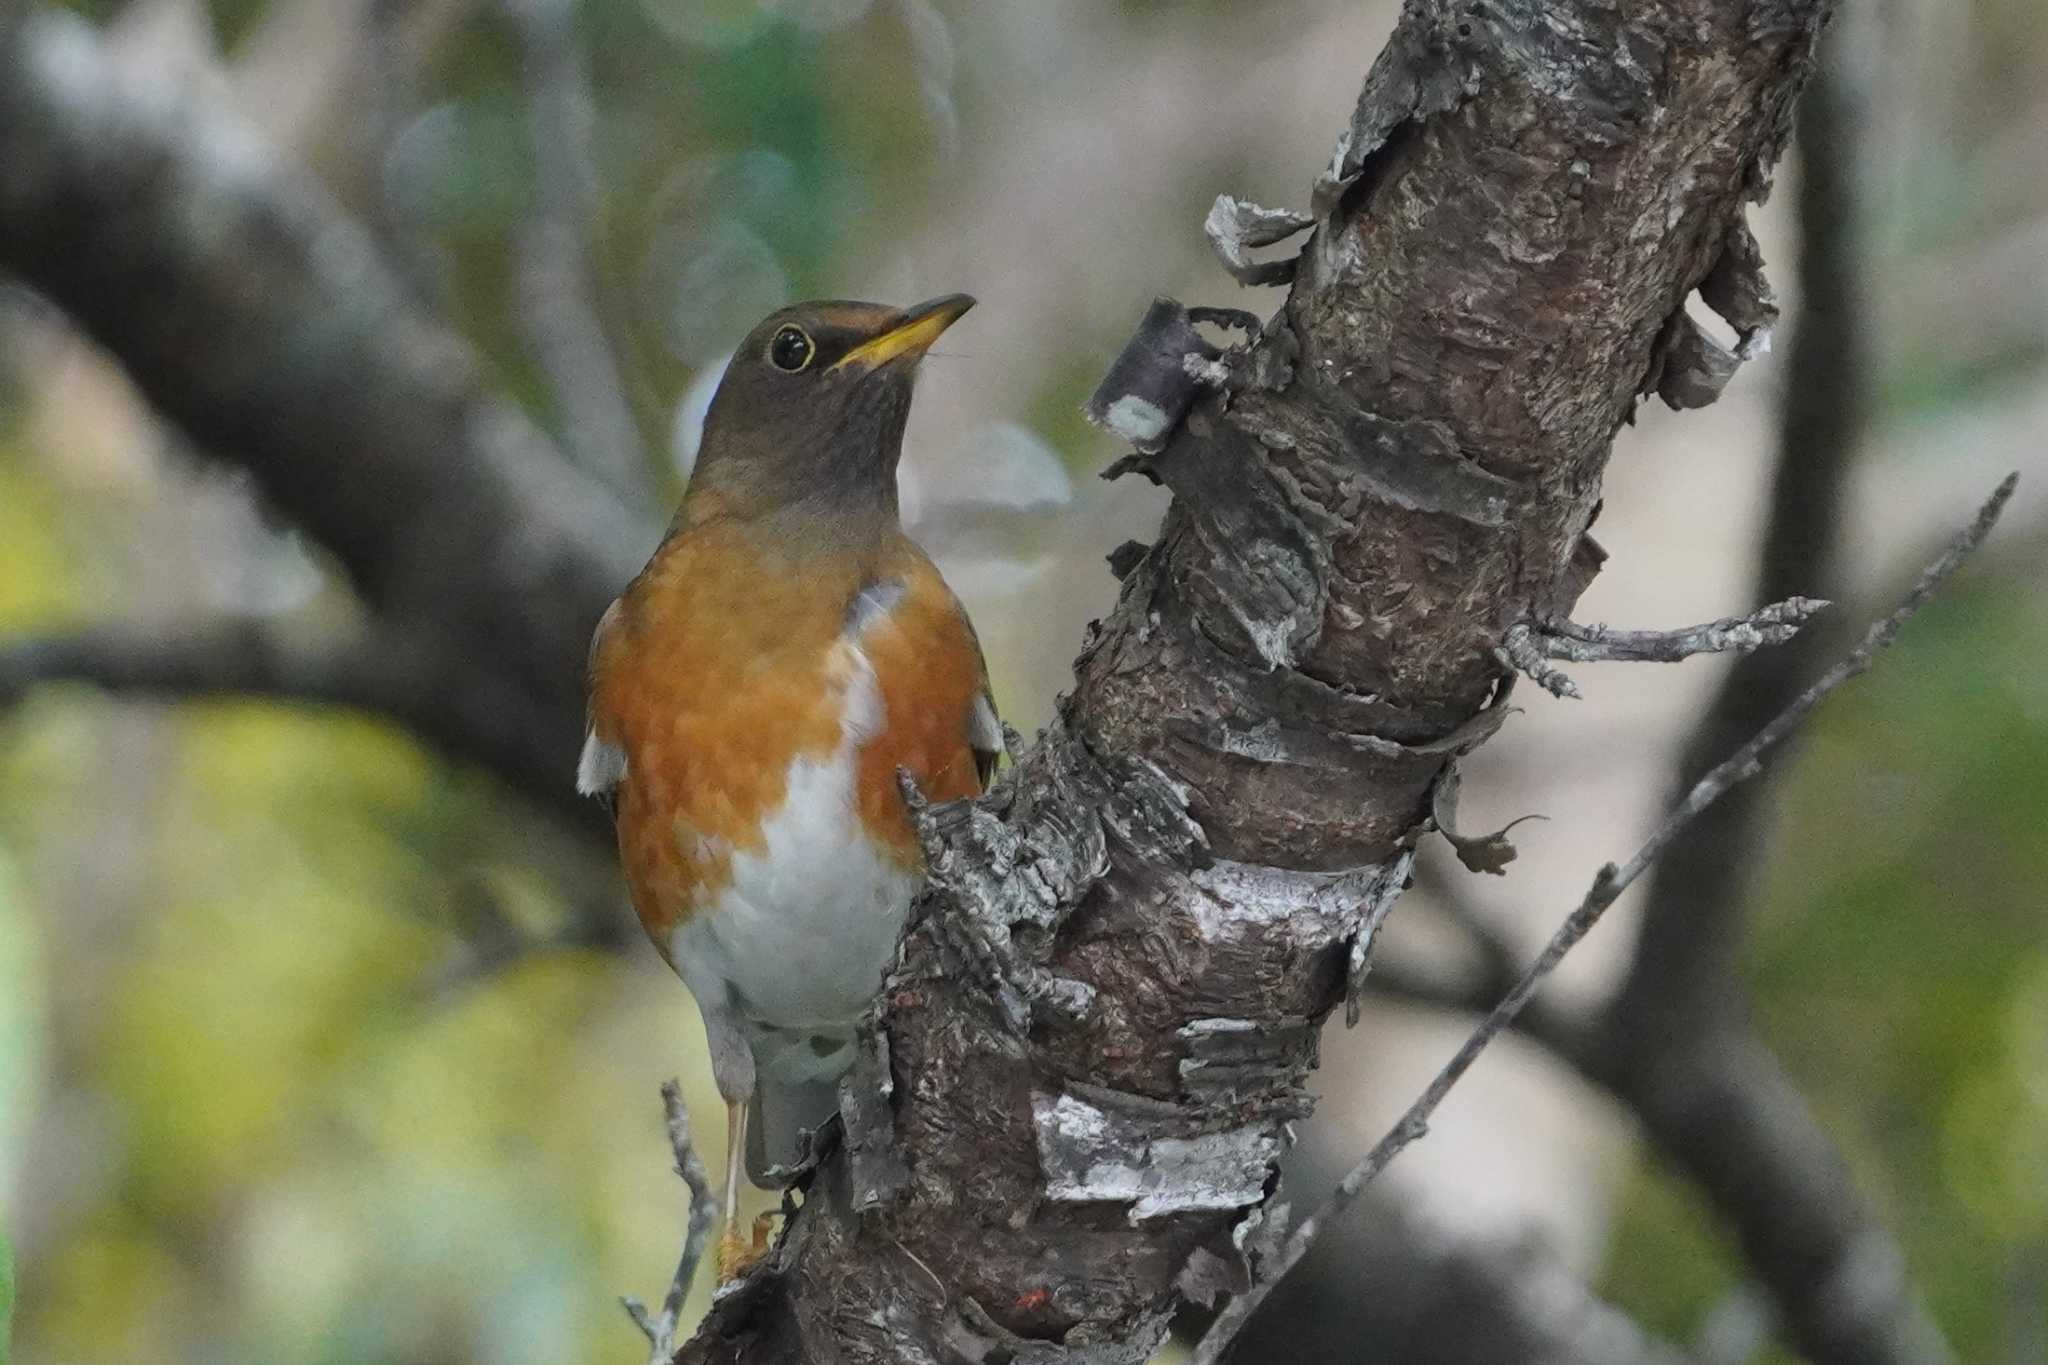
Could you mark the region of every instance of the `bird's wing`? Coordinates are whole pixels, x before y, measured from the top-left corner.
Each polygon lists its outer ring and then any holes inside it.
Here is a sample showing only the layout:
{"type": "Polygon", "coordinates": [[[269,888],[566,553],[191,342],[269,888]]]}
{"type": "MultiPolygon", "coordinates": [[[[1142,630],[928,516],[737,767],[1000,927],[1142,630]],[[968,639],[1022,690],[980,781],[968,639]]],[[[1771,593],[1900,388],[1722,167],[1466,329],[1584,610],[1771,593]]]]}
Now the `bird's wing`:
{"type": "Polygon", "coordinates": [[[897,761],[907,763],[927,787],[926,795],[937,802],[973,796],[987,789],[1004,745],[981,644],[966,611],[933,562],[915,543],[899,535],[875,577],[855,591],[846,611],[846,629],[861,645],[884,678],[884,691],[924,715],[923,733],[897,761]],[[877,630],[886,621],[893,629],[877,630]]]}
{"type": "Polygon", "coordinates": [[[969,717],[968,736],[979,781],[984,791],[989,787],[999,760],[1005,748],[1002,728],[986,678],[986,667],[984,662],[982,688],[976,695],[969,717]]]}
{"type": "Polygon", "coordinates": [[[994,703],[984,651],[972,621],[956,596],[948,589],[947,594],[973,648],[979,677],[979,687],[973,699],[967,719],[967,737],[981,789],[987,791],[1005,747],[1003,729],[994,703]]]}
{"type": "Polygon", "coordinates": [[[627,754],[615,737],[605,733],[594,704],[595,676],[600,666],[608,639],[616,628],[623,611],[623,601],[614,601],[601,618],[593,635],[588,662],[587,688],[593,699],[586,708],[586,736],[576,772],[577,789],[580,794],[597,797],[609,806],[628,769],[627,754]]]}

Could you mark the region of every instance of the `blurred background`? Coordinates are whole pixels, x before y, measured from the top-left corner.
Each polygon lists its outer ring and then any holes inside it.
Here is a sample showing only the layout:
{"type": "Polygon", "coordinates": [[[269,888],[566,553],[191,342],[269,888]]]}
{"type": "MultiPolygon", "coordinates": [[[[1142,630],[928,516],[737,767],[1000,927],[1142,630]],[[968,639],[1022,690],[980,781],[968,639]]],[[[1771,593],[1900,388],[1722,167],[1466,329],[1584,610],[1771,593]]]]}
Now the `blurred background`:
{"type": "MultiPolygon", "coordinates": [[[[1118,451],[1077,410],[1153,294],[1272,310],[1277,292],[1237,290],[1211,261],[1199,223],[1218,192],[1301,206],[1397,9],[1386,2],[1151,0],[108,0],[80,4],[125,73],[230,106],[371,230],[422,306],[460,331],[569,456],[657,516],[676,498],[725,351],[771,307],[827,294],[904,302],[964,289],[982,302],[928,366],[909,437],[905,508],[980,623],[1003,712],[1027,733],[1046,718],[1088,621],[1114,601],[1103,554],[1157,524],[1159,494],[1094,476],[1118,451]]],[[[15,1262],[14,1360],[552,1365],[641,1358],[616,1294],[659,1297],[683,1225],[655,1088],[678,1071],[715,1163],[718,1113],[688,995],[624,924],[608,847],[373,714],[230,698],[152,700],[0,676],[0,1225],[15,1262]]],[[[2048,12],[2035,0],[1892,0],[1854,6],[1828,68],[1838,116],[1807,136],[1754,223],[1788,311],[1777,341],[1704,413],[1648,408],[1619,441],[1598,534],[1613,555],[1579,618],[1666,627],[1753,609],[1778,468],[1827,460],[1828,495],[1779,509],[1845,634],[1885,604],[2008,468],[2027,472],[2000,536],[1871,676],[1832,702],[1778,767],[1742,845],[1714,849],[1746,918],[1737,964],[1753,1020],[1844,1155],[1962,1361],[2048,1361],[2048,200],[2048,12]],[[1787,382],[1802,344],[1819,380],[1787,382]]],[[[348,630],[362,610],[324,552],[259,507],[246,482],[189,448],[54,308],[0,274],[0,642],[92,623],[263,620],[307,639],[348,630]]],[[[1605,860],[1627,854],[1658,814],[1728,662],[1579,668],[1583,703],[1536,698],[1466,769],[1464,823],[1487,829],[1534,810],[1507,878],[1473,879],[1434,851],[1395,920],[1388,989],[1355,1031],[1332,1025],[1301,1186],[1365,1148],[1455,1045],[1467,1021],[1404,980],[1469,981],[1484,953],[1531,953],[1605,860]]],[[[1568,1272],[1653,1333],[1717,1361],[1785,1361],[1717,1214],[1615,1102],[1537,1045],[1511,1042],[1479,1068],[1381,1192],[1411,1242],[1510,1249],[1568,1272]]],[[[1315,1272],[1342,1291],[1305,1300],[1360,1360],[1422,1360],[1350,1293],[1371,1253],[1340,1238],[1315,1272]]],[[[1594,1010],[1628,969],[1638,892],[1561,973],[1559,1008],[1594,1010]]],[[[1248,1346],[1247,1359],[1296,1359],[1282,1336],[1248,1346]]]]}

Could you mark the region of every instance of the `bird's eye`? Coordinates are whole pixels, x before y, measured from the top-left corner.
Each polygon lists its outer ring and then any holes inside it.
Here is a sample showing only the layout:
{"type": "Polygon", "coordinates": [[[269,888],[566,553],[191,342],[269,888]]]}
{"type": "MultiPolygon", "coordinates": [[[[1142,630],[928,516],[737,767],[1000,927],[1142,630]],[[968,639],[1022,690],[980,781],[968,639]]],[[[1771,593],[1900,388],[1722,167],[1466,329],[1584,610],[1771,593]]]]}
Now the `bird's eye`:
{"type": "Polygon", "coordinates": [[[809,366],[816,349],[811,339],[801,328],[791,325],[780,328],[772,339],[769,351],[769,359],[779,370],[795,373],[809,366]]]}

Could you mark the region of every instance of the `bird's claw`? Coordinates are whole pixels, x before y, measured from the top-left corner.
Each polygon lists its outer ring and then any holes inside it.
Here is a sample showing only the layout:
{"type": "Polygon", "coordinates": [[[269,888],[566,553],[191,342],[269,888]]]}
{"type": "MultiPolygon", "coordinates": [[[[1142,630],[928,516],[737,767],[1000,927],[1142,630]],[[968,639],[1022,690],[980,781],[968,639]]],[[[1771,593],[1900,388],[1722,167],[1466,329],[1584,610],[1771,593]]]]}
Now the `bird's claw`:
{"type": "Polygon", "coordinates": [[[715,1251],[716,1270],[721,1289],[744,1279],[760,1253],[742,1235],[736,1223],[727,1222],[721,1230],[715,1251]]]}
{"type": "Polygon", "coordinates": [[[775,1222],[781,1214],[771,1211],[760,1214],[753,1222],[749,1233],[744,1235],[736,1223],[727,1222],[721,1230],[715,1252],[719,1294],[724,1294],[745,1280],[772,1248],[775,1222]]]}

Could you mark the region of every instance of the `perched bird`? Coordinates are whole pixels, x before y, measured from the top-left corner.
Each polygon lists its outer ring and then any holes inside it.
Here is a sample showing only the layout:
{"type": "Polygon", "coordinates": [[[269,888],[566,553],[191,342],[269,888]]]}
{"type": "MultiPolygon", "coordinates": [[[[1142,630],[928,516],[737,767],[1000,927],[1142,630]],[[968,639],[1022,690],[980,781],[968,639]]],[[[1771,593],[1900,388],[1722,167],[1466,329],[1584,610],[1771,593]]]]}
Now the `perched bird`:
{"type": "Polygon", "coordinates": [[[721,1278],[733,1279],[758,1251],[735,1227],[741,1154],[756,1182],[795,1159],[797,1130],[817,1127],[837,1109],[836,1081],[851,1063],[856,1022],[877,989],[924,868],[897,774],[906,770],[932,801],[974,796],[987,785],[1002,741],[978,639],[963,609],[930,560],[900,529],[896,474],[916,369],[929,346],[975,302],[955,294],[904,311],[858,301],[805,303],[773,313],[740,344],[708,410],[698,460],[667,538],[598,624],[589,659],[587,736],[576,777],[580,791],[612,800],[623,870],[639,920],[700,1007],[716,1082],[728,1109],[729,1150],[718,1256],[721,1278]]]}

